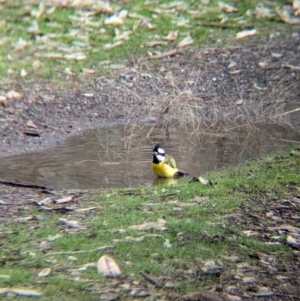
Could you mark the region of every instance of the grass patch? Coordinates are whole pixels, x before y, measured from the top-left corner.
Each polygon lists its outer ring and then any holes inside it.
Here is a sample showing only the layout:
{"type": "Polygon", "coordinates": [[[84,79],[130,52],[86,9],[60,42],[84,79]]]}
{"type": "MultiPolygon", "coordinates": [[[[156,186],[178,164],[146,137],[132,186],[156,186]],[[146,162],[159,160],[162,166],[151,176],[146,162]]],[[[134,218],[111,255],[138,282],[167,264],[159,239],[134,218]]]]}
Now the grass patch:
{"type": "Polygon", "coordinates": [[[190,47],[198,48],[202,45],[215,45],[217,40],[219,46],[231,45],[234,41],[236,32],[246,28],[256,28],[260,35],[274,33],[279,30],[290,30],[289,26],[283,24],[274,12],[276,7],[282,6],[286,2],[278,0],[267,4],[275,15],[271,20],[264,18],[257,18],[255,14],[246,14],[250,10],[254,10],[260,1],[227,1],[228,4],[236,5],[237,12],[229,13],[223,12],[216,1],[210,1],[209,6],[189,1],[176,2],[170,1],[137,1],[118,1],[105,8],[95,1],[94,5],[87,6],[83,5],[65,7],[55,6],[46,6],[34,1],[16,1],[12,3],[8,1],[0,5],[0,44],[0,75],[3,79],[8,75],[12,79],[21,77],[20,73],[23,68],[29,78],[37,76],[57,78],[65,72],[80,73],[85,69],[94,68],[98,74],[103,72],[103,62],[110,62],[114,64],[129,59],[147,55],[150,52],[154,53],[174,49],[179,42],[189,34],[193,38],[194,42],[190,47]],[[112,13],[117,16],[122,9],[127,10],[128,14],[121,24],[106,25],[106,21],[112,13]],[[128,39],[119,40],[122,44],[111,49],[107,44],[112,44],[118,41],[116,30],[121,33],[129,32],[128,39]],[[178,31],[178,36],[175,40],[167,41],[163,39],[170,31],[178,31]],[[144,44],[151,41],[166,42],[153,48],[145,47],[144,44]],[[223,27],[210,26],[211,23],[220,24],[220,18],[224,20],[223,27]]]}
{"type": "MultiPolygon", "coordinates": [[[[275,222],[264,215],[275,203],[288,195],[299,193],[300,177],[299,151],[294,151],[289,154],[270,156],[232,169],[206,174],[215,184],[208,187],[193,183],[183,182],[174,186],[160,186],[119,189],[94,193],[72,205],[74,211],[66,212],[60,204],[61,211],[47,211],[27,204],[18,212],[17,217],[4,219],[0,230],[1,240],[0,263],[1,267],[0,280],[0,287],[24,287],[42,292],[41,300],[73,300],[99,300],[99,295],[115,293],[123,300],[131,300],[136,291],[143,291],[153,298],[158,294],[164,300],[173,300],[191,291],[212,289],[222,282],[224,292],[236,275],[234,271],[239,269],[238,263],[229,261],[223,258],[237,256],[240,263],[257,266],[255,277],[264,276],[265,271],[260,256],[274,256],[284,262],[288,274],[295,258],[291,254],[291,249],[284,243],[272,244],[272,236],[266,229],[275,222]],[[122,276],[117,281],[105,278],[97,273],[95,264],[102,254],[108,254],[115,259],[122,271],[122,276]],[[138,231],[130,226],[157,221],[162,218],[166,219],[165,230],[138,231]],[[171,285],[173,289],[156,289],[139,274],[142,269],[163,285],[171,285]],[[69,228],[60,219],[79,221],[79,228],[69,228]],[[36,276],[45,268],[51,268],[51,273],[45,277],[36,276]],[[261,234],[249,236],[245,234],[250,228],[253,232],[256,225],[261,234]],[[104,245],[113,247],[101,252],[94,250],[104,245]],[[94,210],[82,212],[76,210],[95,206],[94,210]],[[23,217],[33,217],[26,222],[23,217]],[[260,220],[256,223],[253,216],[260,220]],[[134,241],[142,237],[141,241],[134,241]]],[[[270,277],[269,286],[275,285],[270,277]]]]}

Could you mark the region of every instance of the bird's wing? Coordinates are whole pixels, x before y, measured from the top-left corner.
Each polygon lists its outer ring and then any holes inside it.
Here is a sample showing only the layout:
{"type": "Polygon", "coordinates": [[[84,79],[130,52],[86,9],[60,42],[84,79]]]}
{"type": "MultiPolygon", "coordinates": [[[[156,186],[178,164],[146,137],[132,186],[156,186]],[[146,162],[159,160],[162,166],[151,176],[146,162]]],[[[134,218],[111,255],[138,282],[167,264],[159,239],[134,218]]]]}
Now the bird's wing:
{"type": "Polygon", "coordinates": [[[165,161],[164,162],[173,168],[176,168],[176,163],[175,159],[171,156],[166,154],[165,159],[165,161]]]}

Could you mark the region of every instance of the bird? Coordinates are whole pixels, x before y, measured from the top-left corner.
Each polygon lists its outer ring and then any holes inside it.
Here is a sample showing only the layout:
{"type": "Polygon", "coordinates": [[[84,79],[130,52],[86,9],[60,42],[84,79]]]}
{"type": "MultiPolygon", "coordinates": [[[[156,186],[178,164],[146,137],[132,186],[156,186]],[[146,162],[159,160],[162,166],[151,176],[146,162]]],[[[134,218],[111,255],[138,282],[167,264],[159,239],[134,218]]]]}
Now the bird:
{"type": "Polygon", "coordinates": [[[188,173],[177,168],[175,159],[171,156],[166,154],[164,149],[162,148],[160,144],[156,144],[153,150],[152,155],[153,158],[152,163],[152,169],[155,174],[157,177],[166,178],[180,178],[180,177],[188,175],[188,173]]]}

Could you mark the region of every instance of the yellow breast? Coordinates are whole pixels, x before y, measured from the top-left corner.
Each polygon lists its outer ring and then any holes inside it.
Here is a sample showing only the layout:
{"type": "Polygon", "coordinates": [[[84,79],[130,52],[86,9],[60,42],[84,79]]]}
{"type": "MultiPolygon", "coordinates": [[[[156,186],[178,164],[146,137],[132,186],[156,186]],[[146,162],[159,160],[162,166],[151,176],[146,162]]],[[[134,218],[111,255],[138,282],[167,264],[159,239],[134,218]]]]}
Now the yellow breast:
{"type": "Polygon", "coordinates": [[[153,171],[156,175],[156,176],[166,178],[170,178],[174,176],[178,170],[177,168],[174,168],[167,164],[163,162],[157,163],[159,164],[152,163],[152,167],[153,171]]]}

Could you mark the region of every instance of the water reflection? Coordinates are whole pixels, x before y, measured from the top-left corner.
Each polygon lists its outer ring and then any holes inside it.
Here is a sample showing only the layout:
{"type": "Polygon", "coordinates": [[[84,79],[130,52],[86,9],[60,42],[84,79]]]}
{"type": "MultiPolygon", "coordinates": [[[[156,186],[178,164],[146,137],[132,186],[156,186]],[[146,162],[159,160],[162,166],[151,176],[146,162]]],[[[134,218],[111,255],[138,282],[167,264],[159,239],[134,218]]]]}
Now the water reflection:
{"type": "Polygon", "coordinates": [[[62,188],[78,188],[82,189],[91,188],[149,185],[157,184],[163,181],[174,181],[174,179],[166,180],[155,178],[150,167],[152,148],[156,142],[160,142],[169,154],[175,157],[179,168],[187,171],[193,176],[198,176],[208,170],[213,170],[254,158],[273,151],[289,149],[296,141],[300,141],[300,136],[295,131],[276,125],[262,125],[250,130],[241,126],[229,131],[225,132],[220,128],[206,129],[196,133],[189,129],[185,129],[171,125],[155,127],[135,124],[126,126],[121,125],[90,131],[81,136],[68,138],[63,145],[46,151],[2,158],[0,160],[0,178],[8,180],[18,180],[25,183],[49,185],[57,189],[62,188]]]}

